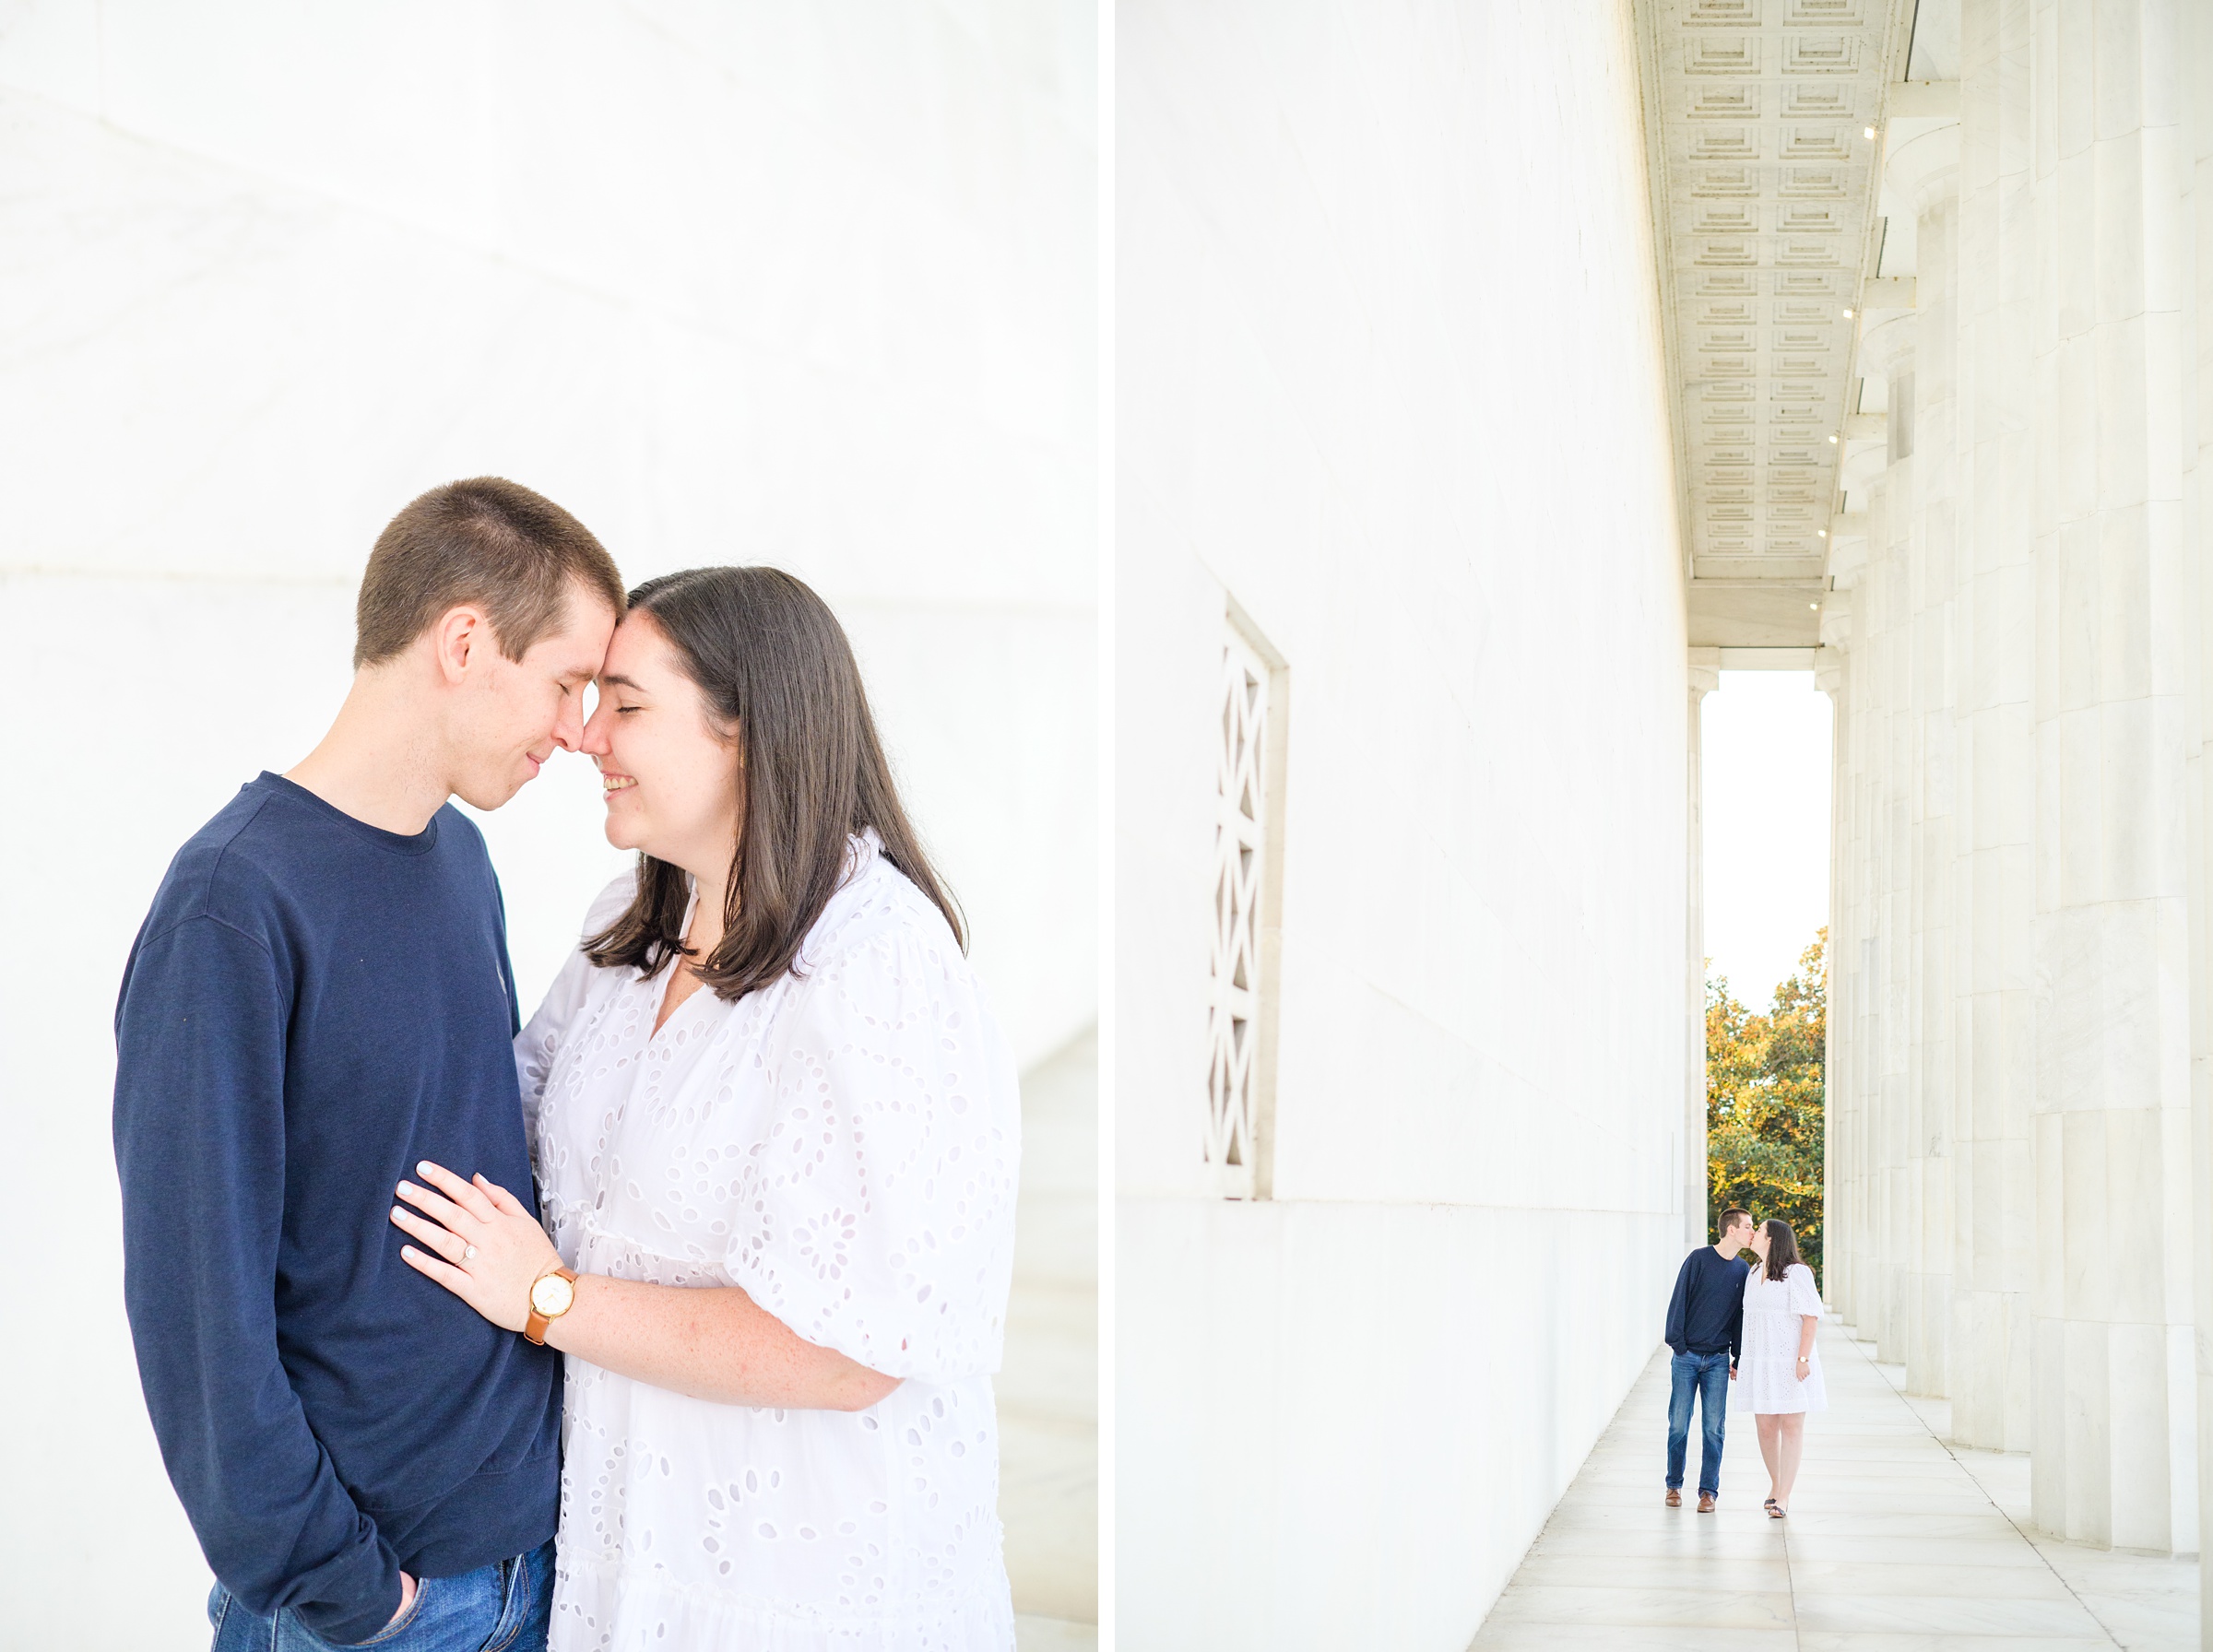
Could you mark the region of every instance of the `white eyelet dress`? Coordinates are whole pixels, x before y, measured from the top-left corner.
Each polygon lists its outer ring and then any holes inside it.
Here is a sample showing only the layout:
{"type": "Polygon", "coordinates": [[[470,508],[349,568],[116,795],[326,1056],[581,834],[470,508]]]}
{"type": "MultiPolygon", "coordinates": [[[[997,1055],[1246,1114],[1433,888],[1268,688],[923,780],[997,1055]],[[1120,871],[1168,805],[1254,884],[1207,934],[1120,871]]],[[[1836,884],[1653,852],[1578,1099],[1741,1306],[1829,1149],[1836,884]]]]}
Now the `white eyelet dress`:
{"type": "Polygon", "coordinates": [[[1811,1268],[1802,1263],[1791,1266],[1781,1281],[1768,1281],[1764,1265],[1754,1259],[1745,1290],[1741,1351],[1738,1362],[1738,1397],[1755,1414],[1824,1411],[1828,1407],[1818,1349],[1814,1349],[1805,1382],[1797,1381],[1796,1365],[1805,1316],[1820,1316],[1824,1311],[1811,1268]]]}
{"type": "MultiPolygon", "coordinates": [[[[561,1256],[575,1270],[673,1286],[739,1286],[800,1336],[902,1381],[889,1397],[861,1413],[713,1404],[567,1360],[560,1529],[551,1647],[562,1652],[1012,1652],[1014,1628],[996,1507],[998,1457],[993,1392],[1011,1278],[1020,1108],[1013,1064],[942,914],[885,859],[872,833],[852,841],[844,881],[805,941],[799,974],[731,1004],[699,989],[653,1034],[667,980],[572,958],[516,1044],[542,1209],[561,1256]]],[[[585,934],[600,931],[632,899],[635,873],[625,873],[591,907],[585,934]]]]}

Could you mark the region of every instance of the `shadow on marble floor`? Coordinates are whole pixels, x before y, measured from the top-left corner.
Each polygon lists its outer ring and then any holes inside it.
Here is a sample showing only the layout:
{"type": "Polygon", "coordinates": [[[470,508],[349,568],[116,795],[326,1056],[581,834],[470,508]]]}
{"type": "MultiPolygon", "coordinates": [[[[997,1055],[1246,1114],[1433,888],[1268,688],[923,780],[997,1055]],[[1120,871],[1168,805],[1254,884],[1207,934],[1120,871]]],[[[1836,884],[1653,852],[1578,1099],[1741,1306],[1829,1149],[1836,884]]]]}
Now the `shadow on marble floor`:
{"type": "Polygon", "coordinates": [[[1088,1033],[1023,1075],[1023,1153],[1014,1274],[1004,1365],[996,1386],[1002,1448],[1000,1505],[1021,1652],[1091,1652],[1097,1645],[1097,1095],[1095,1035],[1088,1033]]]}
{"type": "Polygon", "coordinates": [[[2095,1552],[2035,1538],[2025,1530],[2026,1458],[1954,1450],[1942,1440],[1950,1420],[1918,1399],[1911,1405],[1868,1349],[1831,1318],[1818,1333],[1831,1408],[1809,1420],[1804,1469],[1786,1520],[1769,1520],[1759,1507],[1768,1487],[1748,1416],[1735,1416],[1722,1466],[1721,1508],[1707,1516],[1663,1503],[1667,1375],[1665,1350],[1657,1351],[1475,1636],[1470,1652],[2195,1652],[2197,1618],[2195,1562],[2095,1552]]]}

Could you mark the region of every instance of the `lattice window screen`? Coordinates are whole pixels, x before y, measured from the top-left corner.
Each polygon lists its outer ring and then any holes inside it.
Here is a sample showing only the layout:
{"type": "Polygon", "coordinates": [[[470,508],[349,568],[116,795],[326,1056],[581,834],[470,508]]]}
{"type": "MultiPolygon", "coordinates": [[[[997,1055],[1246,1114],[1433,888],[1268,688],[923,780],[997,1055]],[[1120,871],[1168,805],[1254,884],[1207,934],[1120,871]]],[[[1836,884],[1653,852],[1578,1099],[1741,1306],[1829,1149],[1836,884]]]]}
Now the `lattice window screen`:
{"type": "Polygon", "coordinates": [[[1263,928],[1272,919],[1271,855],[1276,832],[1281,753],[1278,676],[1233,620],[1227,627],[1223,659],[1213,894],[1214,906],[1209,1031],[1208,1116],[1204,1155],[1222,1196],[1244,1198],[1267,1196],[1263,1110],[1272,1024],[1264,970],[1270,961],[1263,928]]]}

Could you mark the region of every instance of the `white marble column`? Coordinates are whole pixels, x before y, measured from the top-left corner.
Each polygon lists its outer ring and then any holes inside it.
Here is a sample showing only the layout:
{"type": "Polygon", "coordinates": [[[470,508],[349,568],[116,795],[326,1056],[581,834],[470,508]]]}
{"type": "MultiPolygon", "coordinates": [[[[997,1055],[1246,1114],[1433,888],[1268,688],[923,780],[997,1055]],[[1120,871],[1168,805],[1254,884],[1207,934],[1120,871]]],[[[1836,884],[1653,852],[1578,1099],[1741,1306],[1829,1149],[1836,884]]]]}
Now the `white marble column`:
{"type": "Polygon", "coordinates": [[[1892,411],[1888,419],[1890,461],[1870,491],[1867,566],[1855,596],[1866,659],[1853,675],[1865,692],[1867,913],[1864,997],[1860,1009],[1863,1264],[1857,1325],[1892,1362],[1910,1363],[1909,1271],[1920,1232],[1909,1109],[1914,759],[1911,653],[1912,395],[1915,318],[1909,311],[1871,317],[1859,352],[1862,372],[1883,381],[1892,411]]]}
{"type": "MultiPolygon", "coordinates": [[[[1844,685],[1838,732],[1837,781],[1842,792],[1847,832],[1836,849],[1843,937],[1832,933],[1832,981],[1841,974],[1847,989],[1830,1002],[1831,1042],[1839,1059],[1827,1083],[1828,1182],[1835,1201],[1826,1222],[1824,1251],[1829,1268],[1823,1287],[1835,1292],[1833,1306],[1864,1336],[1876,1337],[1882,1287],[1877,1174],[1882,983],[1879,917],[1884,876],[1880,853],[1885,806],[1884,761],[1888,750],[1877,584],[1870,583],[1872,556],[1864,550],[1851,592],[1851,635],[1845,640],[1844,685]]],[[[1871,549],[1879,537],[1883,514],[1879,476],[1867,486],[1866,542],[1871,549]]]]}
{"type": "Polygon", "coordinates": [[[2029,1103],[2033,1076],[2031,1008],[2033,766],[2029,313],[2037,275],[2029,194],[2029,0],[1967,0],[1962,9],[1960,208],[1958,254],[1960,557],[1956,636],[1959,766],[1956,879],[1955,1247],[1949,1381],[1953,1437],[1964,1446],[2021,1452],[2030,1447],[2029,1292],[2032,1279],[2034,1194],[2029,1139],[2029,1103]]]}
{"type": "Polygon", "coordinates": [[[2031,1494],[2036,1523],[2077,1541],[2159,1550],[2196,1548],[2188,936],[2185,821],[2186,643],[2192,601],[2180,496],[2180,205],[2175,65],[2177,0],[2036,0],[2032,42],[2035,231],[2041,274],[2035,316],[2036,492],[2035,504],[2035,1080],[2031,1113],[2038,1240],[2032,1307],[2031,1494]]]}
{"type": "Polygon", "coordinates": [[[1709,1168],[1707,1147],[1707,1063],[1703,932],[1702,701],[1718,688],[1721,651],[1717,648],[1688,649],[1687,685],[1687,863],[1686,875],[1687,989],[1686,1058],[1683,1162],[1683,1208],[1686,1253],[1717,1237],[1708,1231],[1709,1168]]]}
{"type": "Polygon", "coordinates": [[[1848,690],[1851,593],[1833,590],[1824,605],[1815,669],[1816,687],[1829,698],[1832,709],[1832,768],[1827,995],[1824,1104],[1823,1276],[1819,1282],[1829,1305],[1849,1315],[1851,1258],[1838,1234],[1852,1234],[1856,1225],[1846,1208],[1852,1082],[1855,1054],[1850,1031],[1858,989],[1852,885],[1859,858],[1854,830],[1852,705],[1848,690]]]}
{"type": "Polygon", "coordinates": [[[1876,990],[1871,892],[1875,878],[1870,814],[1876,791],[1870,734],[1876,696],[1865,615],[1871,491],[1882,473],[1884,442],[1880,435],[1848,446],[1842,475],[1861,513],[1833,519],[1828,560],[1831,589],[1822,607],[1816,680],[1834,703],[1828,1064],[1825,1090],[1825,1199],[1823,1292],[1827,1301],[1854,1327],[1866,1323],[1871,1259],[1867,1198],[1867,1006],[1876,990]]]}
{"type": "Polygon", "coordinates": [[[1956,120],[1915,134],[1888,152],[1884,171],[1891,195],[1915,217],[1916,337],[1913,355],[1911,493],[1908,572],[1911,587],[1911,914],[1909,1073],[1905,1097],[1906,1212],[1900,1281],[1908,1392],[1940,1397],[1946,1394],[1953,1260],[1954,897],[1956,698],[1953,661],[1957,574],[1958,126],[1956,120]]]}
{"type": "Polygon", "coordinates": [[[1845,1050],[1828,1096],[1838,1114],[1828,1134],[1839,1162],[1831,1176],[1840,1202],[1825,1238],[1825,1255],[1840,1257],[1831,1272],[1841,1292],[1837,1306],[1850,1322],[1871,1331],[1880,1297],[1879,1233],[1876,1223],[1875,1136],[1880,1061],[1876,1044],[1881,983],[1876,921],[1880,877],[1876,850],[1881,803],[1882,707],[1877,650],[1871,643],[1864,585],[1852,590],[1853,629],[1846,655],[1845,714],[1840,738],[1846,756],[1840,773],[1848,789],[1849,844],[1841,864],[1847,928],[1844,960],[1849,990],[1831,1010],[1833,1036],[1845,1050]]]}

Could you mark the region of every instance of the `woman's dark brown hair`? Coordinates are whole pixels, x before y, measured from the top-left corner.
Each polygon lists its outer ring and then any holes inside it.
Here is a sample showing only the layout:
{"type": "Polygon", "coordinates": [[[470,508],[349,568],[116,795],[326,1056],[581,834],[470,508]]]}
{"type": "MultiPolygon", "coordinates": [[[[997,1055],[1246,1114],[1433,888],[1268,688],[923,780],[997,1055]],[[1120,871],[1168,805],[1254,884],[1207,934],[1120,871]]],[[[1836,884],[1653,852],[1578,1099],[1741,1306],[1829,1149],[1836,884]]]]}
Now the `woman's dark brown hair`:
{"type": "Polygon", "coordinates": [[[1765,1278],[1770,1281],[1779,1281],[1783,1279],[1789,1268],[1799,1264],[1802,1260],[1797,1248],[1793,1229],[1782,1219],[1769,1219],[1763,1224],[1771,1243],[1766,1264],[1765,1278]]]}
{"type": "MultiPolygon", "coordinates": [[[[629,594],[629,613],[646,616],[661,631],[738,750],[741,823],[720,943],[692,967],[702,983],[732,1002],[794,972],[801,945],[838,886],[850,837],[872,827],[887,859],[941,910],[964,950],[965,928],[956,904],[929,864],[898,798],[847,638],[827,605],[802,581],[775,568],[747,566],[701,568],[650,580],[629,594]]],[[[633,967],[649,976],[685,949],[680,929],[690,893],[684,871],[642,854],[636,895],[629,907],[585,949],[596,965],[633,967]]]]}

